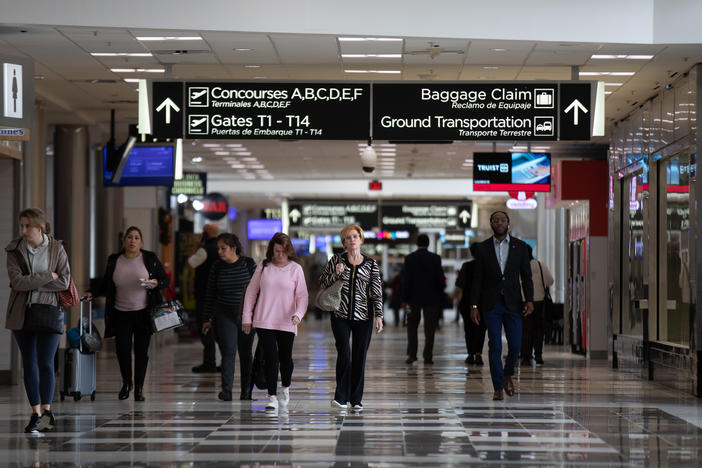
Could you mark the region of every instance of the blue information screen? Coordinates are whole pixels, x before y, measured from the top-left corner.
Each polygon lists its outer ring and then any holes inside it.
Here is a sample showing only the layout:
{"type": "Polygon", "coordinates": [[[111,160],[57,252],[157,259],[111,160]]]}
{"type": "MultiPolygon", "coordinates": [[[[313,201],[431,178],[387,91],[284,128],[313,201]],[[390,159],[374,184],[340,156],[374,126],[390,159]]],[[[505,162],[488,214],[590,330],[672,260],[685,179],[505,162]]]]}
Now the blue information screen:
{"type": "Polygon", "coordinates": [[[282,232],[282,220],[278,219],[249,219],[247,222],[247,235],[249,240],[269,240],[278,232],[282,232]]]}
{"type": "Polygon", "coordinates": [[[103,149],[104,186],[172,186],[174,179],[174,146],[134,146],[128,156],[126,164],[119,184],[112,183],[113,171],[107,170],[107,148],[103,149]]]}

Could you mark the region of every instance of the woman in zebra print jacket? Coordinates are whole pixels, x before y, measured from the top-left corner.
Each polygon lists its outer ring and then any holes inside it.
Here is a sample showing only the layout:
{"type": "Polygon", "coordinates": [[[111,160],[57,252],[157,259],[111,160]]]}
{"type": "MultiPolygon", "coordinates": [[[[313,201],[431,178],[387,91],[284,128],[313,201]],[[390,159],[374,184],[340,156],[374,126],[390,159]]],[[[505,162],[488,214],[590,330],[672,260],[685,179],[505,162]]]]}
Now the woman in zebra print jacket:
{"type": "Polygon", "coordinates": [[[360,250],[364,240],[362,229],[356,225],[350,225],[341,230],[342,243],[347,251],[340,255],[336,255],[329,260],[320,278],[320,284],[323,289],[338,281],[343,281],[340,308],[331,314],[331,325],[337,347],[336,378],[337,388],[330,406],[345,410],[349,405],[355,412],[363,409],[362,403],[365,361],[374,325],[377,333],[382,331],[383,323],[382,287],[379,266],[375,260],[362,254],[360,250]],[[353,349],[348,342],[352,339],[353,349]]]}

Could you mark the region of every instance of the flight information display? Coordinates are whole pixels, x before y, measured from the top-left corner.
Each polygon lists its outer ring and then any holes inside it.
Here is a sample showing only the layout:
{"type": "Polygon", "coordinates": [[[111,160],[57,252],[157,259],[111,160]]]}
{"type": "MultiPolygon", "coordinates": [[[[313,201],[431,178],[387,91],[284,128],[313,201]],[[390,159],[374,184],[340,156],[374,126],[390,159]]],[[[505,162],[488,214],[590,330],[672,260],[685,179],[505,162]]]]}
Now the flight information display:
{"type": "Polygon", "coordinates": [[[551,175],[551,153],[530,153],[516,152],[514,153],[475,153],[473,160],[473,191],[518,191],[549,192],[551,175]]]}
{"type": "Polygon", "coordinates": [[[164,186],[171,187],[174,182],[174,146],[134,146],[128,155],[126,163],[120,182],[116,184],[111,181],[115,172],[108,170],[108,155],[107,146],[103,150],[104,186],[164,186]]]}

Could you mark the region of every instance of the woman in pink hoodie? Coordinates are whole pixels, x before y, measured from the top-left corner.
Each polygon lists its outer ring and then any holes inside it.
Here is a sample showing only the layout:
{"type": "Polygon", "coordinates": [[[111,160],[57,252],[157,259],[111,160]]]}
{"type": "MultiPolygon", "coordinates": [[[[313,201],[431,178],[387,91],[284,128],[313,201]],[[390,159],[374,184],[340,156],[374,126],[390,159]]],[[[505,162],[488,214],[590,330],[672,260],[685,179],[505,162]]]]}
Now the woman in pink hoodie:
{"type": "Polygon", "coordinates": [[[277,232],[269,242],[265,259],[257,268],[246,290],[242,322],[242,331],[247,334],[251,333],[252,326],[256,328],[264,350],[266,379],[269,398],[266,408],[277,409],[279,404],[285,406],[289,401],[289,390],[294,366],[292,358],[292,349],[298,326],[305,314],[308,303],[308,294],[302,266],[295,262],[297,258],[289,236],[277,232]],[[282,396],[277,398],[277,379],[279,365],[281,374],[282,396]]]}

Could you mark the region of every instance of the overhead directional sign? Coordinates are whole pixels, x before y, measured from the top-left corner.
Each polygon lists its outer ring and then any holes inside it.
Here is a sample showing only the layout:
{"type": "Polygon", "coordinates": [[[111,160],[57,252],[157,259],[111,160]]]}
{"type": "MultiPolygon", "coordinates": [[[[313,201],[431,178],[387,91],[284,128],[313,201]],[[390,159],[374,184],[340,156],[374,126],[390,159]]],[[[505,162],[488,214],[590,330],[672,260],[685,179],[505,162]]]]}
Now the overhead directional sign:
{"type": "Polygon", "coordinates": [[[345,226],[353,224],[359,225],[365,230],[370,230],[378,226],[378,202],[337,200],[335,201],[296,201],[290,204],[289,217],[291,227],[310,229],[323,228],[340,229],[345,226]]]}
{"type": "Polygon", "coordinates": [[[465,227],[469,227],[472,208],[472,203],[468,201],[455,201],[437,200],[439,201],[415,202],[383,202],[381,206],[381,230],[387,231],[400,230],[415,230],[425,228],[436,228],[453,229],[465,227]]]}
{"type": "Polygon", "coordinates": [[[560,140],[589,140],[591,132],[591,87],[590,83],[561,83],[560,107],[560,140]]]}
{"type": "Polygon", "coordinates": [[[370,84],[364,83],[325,84],[309,83],[253,83],[220,82],[216,83],[186,83],[187,106],[186,111],[186,134],[187,138],[266,139],[337,139],[364,140],[369,137],[370,121],[370,84]]]}
{"type": "Polygon", "coordinates": [[[152,95],[152,133],[155,139],[174,139],[183,137],[183,116],[184,112],[183,99],[183,82],[153,82],[152,95]]]}
{"type": "Polygon", "coordinates": [[[15,128],[32,128],[34,109],[34,66],[32,60],[25,58],[0,55],[0,125],[15,128]]]}
{"type": "Polygon", "coordinates": [[[447,140],[557,140],[558,94],[558,83],[527,83],[521,82],[487,83],[462,82],[458,83],[436,83],[420,84],[384,83],[373,84],[373,138],[384,140],[424,140],[428,141],[447,140]]]}

